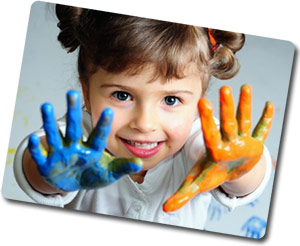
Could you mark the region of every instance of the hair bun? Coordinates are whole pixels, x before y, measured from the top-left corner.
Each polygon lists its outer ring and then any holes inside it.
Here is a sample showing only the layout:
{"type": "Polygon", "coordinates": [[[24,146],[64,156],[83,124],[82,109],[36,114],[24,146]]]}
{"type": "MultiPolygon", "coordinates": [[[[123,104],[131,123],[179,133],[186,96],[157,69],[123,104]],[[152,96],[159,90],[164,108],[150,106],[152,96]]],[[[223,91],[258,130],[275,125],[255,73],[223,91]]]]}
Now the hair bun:
{"type": "Polygon", "coordinates": [[[59,20],[59,22],[57,25],[61,31],[60,32],[57,38],[64,48],[68,49],[68,52],[73,52],[80,45],[80,41],[78,38],[77,31],[79,24],[80,18],[84,9],[80,8],[62,5],[57,4],[56,7],[56,14],[59,20]]]}
{"type": "Polygon", "coordinates": [[[213,58],[209,61],[211,74],[217,78],[222,79],[229,79],[236,75],[239,71],[240,65],[237,58],[235,57],[235,53],[243,47],[245,40],[245,35],[241,33],[230,32],[226,31],[218,30],[213,30],[212,33],[217,43],[221,44],[222,46],[215,50],[213,54],[213,58]]]}

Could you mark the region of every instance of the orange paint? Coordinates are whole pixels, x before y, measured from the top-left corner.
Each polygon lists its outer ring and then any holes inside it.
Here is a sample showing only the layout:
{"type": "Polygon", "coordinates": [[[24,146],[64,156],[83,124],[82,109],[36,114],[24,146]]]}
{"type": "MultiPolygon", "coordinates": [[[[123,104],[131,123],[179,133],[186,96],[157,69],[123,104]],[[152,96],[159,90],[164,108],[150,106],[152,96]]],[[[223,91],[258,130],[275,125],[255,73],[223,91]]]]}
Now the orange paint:
{"type": "Polygon", "coordinates": [[[267,102],[263,113],[252,135],[250,135],[251,125],[251,111],[252,91],[250,85],[243,85],[241,89],[239,104],[236,116],[235,109],[231,88],[227,86],[222,87],[220,91],[220,118],[221,126],[219,130],[213,118],[213,108],[210,102],[204,98],[200,99],[198,105],[204,139],[207,151],[207,158],[198,160],[187,176],[183,183],[176,193],[167,200],[163,207],[164,211],[169,212],[177,210],[199,193],[208,191],[217,187],[228,181],[238,178],[251,170],[260,159],[264,148],[263,143],[267,137],[271,126],[274,112],[273,103],[267,102]]]}
{"type": "Polygon", "coordinates": [[[244,85],[243,87],[242,85],[240,96],[238,109],[237,114],[237,120],[239,127],[240,125],[239,131],[239,135],[241,136],[246,135],[250,135],[251,125],[251,114],[252,108],[251,104],[252,98],[252,94],[251,87],[246,85],[244,85]]]}
{"type": "Polygon", "coordinates": [[[228,141],[237,137],[237,123],[235,115],[234,98],[233,100],[231,88],[227,86],[225,86],[220,89],[220,119],[222,127],[221,130],[223,141],[228,141]]]}

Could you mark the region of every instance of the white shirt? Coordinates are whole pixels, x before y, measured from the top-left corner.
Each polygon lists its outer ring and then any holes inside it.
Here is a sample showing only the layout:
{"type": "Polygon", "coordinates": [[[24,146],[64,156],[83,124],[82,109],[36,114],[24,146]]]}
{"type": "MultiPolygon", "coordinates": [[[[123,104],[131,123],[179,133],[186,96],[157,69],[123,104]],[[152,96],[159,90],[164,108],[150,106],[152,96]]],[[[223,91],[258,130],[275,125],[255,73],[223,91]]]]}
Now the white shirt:
{"type": "MultiPolygon", "coordinates": [[[[188,141],[180,151],[161,162],[153,168],[148,170],[143,182],[139,184],[135,182],[127,175],[122,178],[118,181],[104,188],[93,190],[82,190],[74,192],[70,192],[63,196],[59,195],[44,195],[31,188],[24,175],[22,168],[22,158],[28,142],[28,137],[25,138],[19,146],[14,159],[14,171],[17,182],[26,194],[37,203],[53,206],[64,207],[85,211],[155,222],[198,229],[203,229],[206,221],[208,208],[213,195],[220,203],[232,210],[237,206],[243,205],[251,202],[258,198],[265,188],[271,175],[271,158],[269,152],[265,146],[264,150],[264,154],[266,161],[266,171],[265,176],[261,184],[254,192],[247,196],[242,198],[230,197],[218,189],[197,195],[189,202],[177,211],[169,213],[165,213],[162,209],[163,204],[180,186],[190,169],[201,154],[204,154],[205,150],[201,128],[199,119],[194,122],[188,141]]],[[[90,115],[85,111],[83,111],[83,138],[87,139],[92,129],[90,115]]],[[[58,125],[61,131],[65,132],[66,125],[65,118],[58,120],[58,125]]],[[[46,135],[42,129],[34,133],[40,136],[46,135]]]]}

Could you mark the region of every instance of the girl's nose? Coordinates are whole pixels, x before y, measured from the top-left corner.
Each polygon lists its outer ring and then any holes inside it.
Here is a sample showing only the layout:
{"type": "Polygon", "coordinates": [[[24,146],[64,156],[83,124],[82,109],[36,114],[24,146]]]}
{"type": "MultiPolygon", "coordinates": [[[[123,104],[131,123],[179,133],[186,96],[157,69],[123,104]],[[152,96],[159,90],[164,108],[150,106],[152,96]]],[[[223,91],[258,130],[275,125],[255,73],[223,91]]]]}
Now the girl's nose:
{"type": "Polygon", "coordinates": [[[157,113],[153,112],[155,110],[148,108],[144,107],[146,108],[142,108],[136,111],[133,118],[130,123],[130,127],[133,129],[135,129],[142,133],[147,133],[152,132],[157,130],[158,124],[157,113]]]}

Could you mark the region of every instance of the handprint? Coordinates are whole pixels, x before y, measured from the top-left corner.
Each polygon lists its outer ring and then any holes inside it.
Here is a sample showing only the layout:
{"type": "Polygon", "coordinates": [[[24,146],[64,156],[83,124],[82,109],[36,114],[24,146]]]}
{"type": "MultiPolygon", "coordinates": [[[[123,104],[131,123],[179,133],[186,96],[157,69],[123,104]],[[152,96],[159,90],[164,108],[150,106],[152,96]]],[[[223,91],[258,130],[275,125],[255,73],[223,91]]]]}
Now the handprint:
{"type": "Polygon", "coordinates": [[[262,234],[265,229],[267,224],[265,220],[261,219],[261,218],[256,216],[252,216],[252,217],[248,219],[241,229],[242,231],[246,231],[245,235],[246,237],[257,238],[257,239],[261,238],[262,234]]]}
{"type": "Polygon", "coordinates": [[[95,128],[85,143],[82,138],[80,97],[78,91],[71,91],[67,93],[68,108],[67,117],[67,125],[65,138],[59,130],[55,120],[53,106],[48,103],[43,104],[41,109],[43,120],[43,125],[46,135],[48,146],[48,150],[40,143],[40,139],[34,134],[30,136],[29,141],[28,148],[31,155],[36,164],[41,175],[46,182],[54,187],[64,191],[72,191],[82,189],[93,189],[102,187],[116,181],[124,175],[140,171],[142,167],[142,161],[138,158],[127,159],[113,157],[105,151],[113,117],[113,111],[108,108],[104,110],[95,128]]]}
{"type": "Polygon", "coordinates": [[[251,101],[252,93],[250,85],[244,85],[241,89],[238,111],[235,117],[234,104],[231,88],[227,86],[222,87],[220,91],[220,109],[221,129],[219,130],[213,118],[213,108],[209,101],[204,98],[200,99],[198,106],[207,153],[206,157],[198,160],[188,174],[183,183],[176,193],[167,200],[163,207],[164,211],[169,212],[179,209],[197,194],[208,191],[217,187],[227,181],[233,180],[240,177],[252,169],[260,159],[264,148],[263,143],[267,137],[271,126],[274,111],[272,103],[267,102],[263,113],[251,136],[250,134],[251,128],[251,101]]]}
{"type": "Polygon", "coordinates": [[[217,220],[215,221],[220,221],[222,214],[226,214],[228,211],[228,209],[227,209],[219,203],[213,199],[212,199],[209,206],[208,211],[208,217],[210,221],[217,220]]]}

